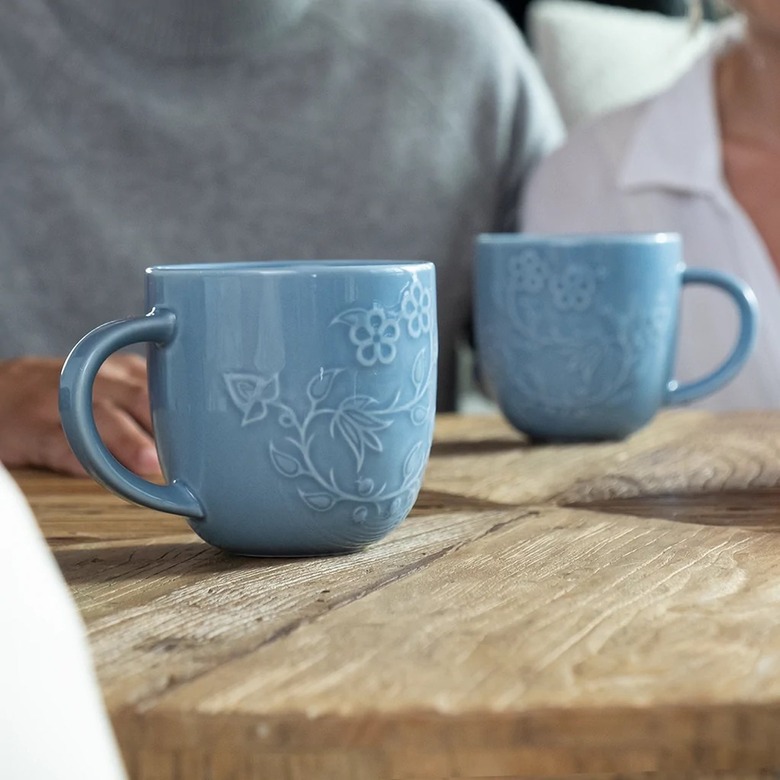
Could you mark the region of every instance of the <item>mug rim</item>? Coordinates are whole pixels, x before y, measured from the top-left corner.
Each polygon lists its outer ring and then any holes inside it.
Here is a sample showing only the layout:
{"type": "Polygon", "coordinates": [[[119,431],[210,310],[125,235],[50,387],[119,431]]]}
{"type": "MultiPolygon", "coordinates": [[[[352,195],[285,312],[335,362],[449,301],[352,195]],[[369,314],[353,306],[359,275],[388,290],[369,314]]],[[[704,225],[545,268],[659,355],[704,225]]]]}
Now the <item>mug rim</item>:
{"type": "Polygon", "coordinates": [[[639,231],[635,232],[627,231],[607,231],[582,233],[571,232],[561,233],[482,233],[477,236],[477,244],[542,244],[561,246],[587,246],[611,244],[651,245],[681,243],[681,234],[674,231],[639,231]]]}
{"type": "Polygon", "coordinates": [[[196,263],[179,263],[148,266],[145,271],[146,275],[169,274],[182,274],[186,273],[200,275],[247,274],[263,274],[280,275],[296,273],[328,274],[348,271],[353,273],[372,272],[379,270],[402,272],[412,272],[421,270],[434,269],[434,262],[424,260],[390,260],[378,259],[374,260],[340,259],[300,260],[239,261],[196,263]]]}

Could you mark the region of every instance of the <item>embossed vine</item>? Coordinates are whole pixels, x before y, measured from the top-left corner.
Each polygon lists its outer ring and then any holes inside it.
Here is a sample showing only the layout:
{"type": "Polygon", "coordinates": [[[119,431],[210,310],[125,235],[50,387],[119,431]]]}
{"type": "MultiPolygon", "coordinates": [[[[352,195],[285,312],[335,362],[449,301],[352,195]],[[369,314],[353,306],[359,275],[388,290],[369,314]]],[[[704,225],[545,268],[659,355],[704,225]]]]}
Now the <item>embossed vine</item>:
{"type": "Polygon", "coordinates": [[[415,277],[396,305],[388,307],[376,301],[368,308],[353,307],[337,314],[330,325],[342,331],[354,349],[355,368],[347,366],[323,368],[308,381],[304,406],[297,411],[283,393],[283,377],[278,373],[270,375],[242,372],[226,372],[224,379],[229,397],[242,414],[241,426],[265,422],[272,414],[284,434],[273,438],[268,448],[271,460],[279,475],[299,482],[298,493],[302,501],[313,510],[324,513],[342,501],[353,504],[352,518],[360,524],[373,517],[386,518],[408,511],[419,489],[427,460],[430,432],[425,424],[431,418],[436,360],[436,333],[431,295],[415,277]],[[384,452],[383,434],[404,415],[421,434],[409,445],[398,480],[379,483],[363,472],[368,454],[384,452]],[[410,376],[386,398],[354,392],[355,370],[389,368],[397,358],[399,343],[406,337],[416,349],[410,376]],[[355,465],[348,476],[329,465],[315,452],[317,440],[326,434],[346,445],[355,465]]]}

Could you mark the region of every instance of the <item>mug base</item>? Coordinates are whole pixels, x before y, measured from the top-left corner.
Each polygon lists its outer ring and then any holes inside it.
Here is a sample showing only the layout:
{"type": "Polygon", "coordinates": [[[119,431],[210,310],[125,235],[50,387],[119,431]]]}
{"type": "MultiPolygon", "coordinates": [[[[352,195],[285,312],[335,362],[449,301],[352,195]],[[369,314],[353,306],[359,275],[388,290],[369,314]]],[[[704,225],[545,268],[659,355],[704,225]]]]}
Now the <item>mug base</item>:
{"type": "Polygon", "coordinates": [[[280,560],[288,560],[318,558],[332,558],[352,555],[366,549],[367,545],[350,549],[342,549],[322,551],[284,552],[260,552],[239,550],[222,547],[216,547],[208,542],[203,541],[208,545],[227,555],[234,557],[255,559],[280,560]]]}
{"type": "Polygon", "coordinates": [[[550,445],[575,445],[605,443],[623,441],[632,435],[635,431],[600,434],[577,434],[573,435],[553,434],[537,434],[526,431],[523,431],[528,438],[530,444],[539,446],[550,445]]]}

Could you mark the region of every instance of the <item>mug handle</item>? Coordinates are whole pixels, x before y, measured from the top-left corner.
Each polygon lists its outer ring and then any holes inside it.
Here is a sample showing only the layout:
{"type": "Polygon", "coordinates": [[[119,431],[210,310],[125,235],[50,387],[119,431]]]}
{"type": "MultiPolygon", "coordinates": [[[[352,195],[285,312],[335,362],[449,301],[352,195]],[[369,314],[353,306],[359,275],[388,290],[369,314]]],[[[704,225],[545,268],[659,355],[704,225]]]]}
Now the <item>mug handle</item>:
{"type": "Polygon", "coordinates": [[[62,424],[67,439],[77,458],[96,481],[121,496],[149,508],[193,518],[203,518],[205,513],[201,503],[185,484],[176,480],[169,484],[159,485],[139,477],[120,464],[101,440],[95,423],[92,402],[93,385],[98,371],[105,360],[118,349],[136,343],[148,341],[163,344],[169,342],[175,333],[176,317],[172,311],[156,309],[145,316],[110,322],[96,328],[78,342],[65,361],[60,378],[59,407],[62,424]]]}
{"type": "Polygon", "coordinates": [[[687,268],[683,271],[682,284],[704,284],[718,287],[731,296],[737,307],[740,320],[739,336],[735,347],[719,366],[703,378],[681,385],[672,379],[667,386],[665,405],[675,405],[689,402],[712,393],[730,381],[739,371],[749,356],[755,343],[758,318],[758,305],[752,289],[736,276],[711,269],[691,269],[687,268]]]}

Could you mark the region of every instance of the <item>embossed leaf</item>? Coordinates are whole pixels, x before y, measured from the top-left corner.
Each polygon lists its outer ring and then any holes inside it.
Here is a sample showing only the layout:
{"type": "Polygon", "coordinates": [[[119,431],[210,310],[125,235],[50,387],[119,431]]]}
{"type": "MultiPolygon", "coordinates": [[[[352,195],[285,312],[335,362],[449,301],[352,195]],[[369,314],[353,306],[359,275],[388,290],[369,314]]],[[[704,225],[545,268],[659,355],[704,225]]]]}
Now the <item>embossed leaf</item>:
{"type": "Polygon", "coordinates": [[[417,405],[411,412],[411,419],[413,424],[418,426],[424,424],[428,419],[428,408],[424,405],[417,405]]]}
{"type": "Polygon", "coordinates": [[[357,482],[357,491],[359,495],[364,497],[370,495],[374,489],[375,484],[373,480],[369,478],[360,478],[357,482]]]}
{"type": "Polygon", "coordinates": [[[391,423],[378,417],[371,413],[350,405],[343,405],[336,414],[331,425],[341,436],[355,455],[358,469],[362,468],[367,448],[380,453],[383,449],[382,443],[376,433],[386,428],[391,423]]]}
{"type": "Polygon", "coordinates": [[[272,401],[277,399],[279,395],[279,384],[278,373],[267,380],[263,379],[260,383],[257,390],[257,399],[266,402],[272,401]]]}
{"type": "Polygon", "coordinates": [[[421,468],[424,457],[424,451],[422,442],[417,442],[406,456],[403,467],[403,474],[405,478],[407,478],[418,473],[419,469],[421,468]]]}
{"type": "Polygon", "coordinates": [[[264,401],[260,401],[255,403],[254,403],[246,409],[241,423],[242,427],[252,423],[257,422],[265,418],[267,414],[268,408],[264,401]]]}
{"type": "Polygon", "coordinates": [[[302,500],[311,508],[317,511],[326,511],[332,508],[335,504],[335,500],[333,496],[327,493],[306,493],[299,491],[302,500]]]}
{"type": "Polygon", "coordinates": [[[416,388],[418,388],[423,384],[425,377],[425,358],[426,350],[422,349],[415,358],[412,371],[412,380],[416,388]]]}
{"type": "Polygon", "coordinates": [[[375,431],[380,431],[390,426],[392,421],[383,418],[369,407],[377,405],[376,399],[366,396],[355,396],[344,401],[341,405],[339,411],[347,416],[357,425],[364,428],[375,431]]]}
{"type": "Polygon", "coordinates": [[[368,508],[362,505],[355,508],[353,512],[353,519],[356,523],[361,524],[365,523],[368,517],[368,508]]]}
{"type": "Polygon", "coordinates": [[[359,309],[352,309],[341,313],[332,320],[331,324],[340,323],[352,326],[362,323],[366,317],[366,311],[359,309]]]}
{"type": "Polygon", "coordinates": [[[405,505],[405,499],[403,495],[395,497],[390,505],[388,512],[389,516],[393,516],[397,514],[402,511],[405,505]]]}
{"type": "Polygon", "coordinates": [[[311,401],[316,402],[322,400],[328,395],[335,377],[340,371],[339,369],[330,369],[332,370],[322,371],[311,380],[307,388],[307,393],[311,401]]]}
{"type": "Polygon", "coordinates": [[[296,457],[282,452],[276,448],[272,443],[270,446],[270,454],[275,467],[283,475],[289,477],[295,477],[302,473],[304,470],[301,464],[296,457]]]}
{"type": "Polygon", "coordinates": [[[279,416],[279,423],[282,427],[287,428],[293,428],[296,424],[296,418],[294,412],[290,409],[284,409],[279,416]]]}
{"type": "Polygon", "coordinates": [[[243,412],[242,426],[264,419],[268,413],[267,404],[277,398],[279,393],[278,373],[268,378],[258,375],[242,373],[226,373],[224,377],[229,395],[238,408],[243,412]]]}
{"type": "Polygon", "coordinates": [[[360,429],[355,426],[348,418],[341,414],[338,414],[334,417],[333,424],[338,432],[346,442],[356,457],[358,471],[362,467],[365,451],[365,446],[362,439],[360,429]]]}
{"type": "Polygon", "coordinates": [[[256,399],[256,394],[259,383],[263,380],[261,376],[241,373],[226,373],[224,376],[229,395],[237,407],[243,411],[249,409],[256,399]]]}

